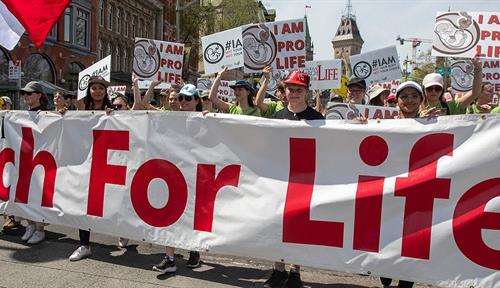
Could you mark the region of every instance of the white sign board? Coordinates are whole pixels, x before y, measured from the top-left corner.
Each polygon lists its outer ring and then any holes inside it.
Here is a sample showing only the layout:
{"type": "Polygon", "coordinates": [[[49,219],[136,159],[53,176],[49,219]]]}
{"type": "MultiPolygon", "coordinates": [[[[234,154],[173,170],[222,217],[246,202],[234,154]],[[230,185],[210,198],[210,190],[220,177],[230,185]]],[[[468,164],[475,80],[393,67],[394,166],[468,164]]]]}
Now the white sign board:
{"type": "Polygon", "coordinates": [[[325,118],[331,120],[340,119],[351,120],[357,118],[355,117],[363,116],[368,119],[393,119],[399,115],[399,110],[398,108],[367,105],[361,105],[345,103],[340,103],[330,102],[328,106],[325,114],[325,118]]]}
{"type": "MultiPolygon", "coordinates": [[[[153,81],[148,80],[144,80],[142,81],[138,81],[138,85],[139,89],[144,90],[150,89],[149,88],[153,81]]],[[[172,87],[172,84],[163,82],[161,83],[155,87],[155,90],[167,89],[172,87]]]]}
{"type": "Polygon", "coordinates": [[[496,59],[500,59],[500,13],[496,12],[438,12],[436,18],[434,27],[432,55],[435,56],[461,57],[472,58],[477,55],[482,58],[496,59]]]}
{"type": "Polygon", "coordinates": [[[289,20],[256,24],[248,25],[243,27],[243,43],[245,60],[245,73],[256,73],[261,72],[264,67],[272,64],[273,70],[291,70],[304,69],[306,65],[305,26],[304,19],[289,20]]]}
{"type": "Polygon", "coordinates": [[[226,67],[230,69],[238,68],[243,66],[243,49],[242,30],[240,26],[236,28],[217,33],[202,37],[203,57],[205,74],[212,74],[221,71],[226,67]]]}
{"type": "Polygon", "coordinates": [[[182,75],[184,52],[184,44],[140,38],[136,38],[134,48],[133,71],[141,80],[155,80],[173,84],[180,84],[182,81],[182,75]]]}
{"type": "MultiPolygon", "coordinates": [[[[453,62],[451,66],[451,86],[454,93],[464,93],[468,91],[472,90],[474,75],[474,67],[471,61],[467,60],[459,60],[453,62]]],[[[500,93],[500,60],[488,59],[482,59],[482,70],[483,76],[482,81],[492,83],[495,93],[500,93]]]]}
{"type": "Polygon", "coordinates": [[[19,80],[21,77],[21,61],[19,60],[14,61],[9,61],[8,72],[8,79],[11,80],[19,80]]]}
{"type": "Polygon", "coordinates": [[[402,75],[399,59],[396,46],[388,47],[361,54],[350,56],[351,66],[353,75],[365,80],[368,86],[374,82],[386,82],[391,80],[400,79],[402,75]]]}
{"type": "Polygon", "coordinates": [[[111,73],[111,55],[108,56],[89,67],[79,73],[78,88],[78,92],[77,96],[79,100],[85,97],[87,91],[89,78],[92,76],[102,76],[105,80],[110,81],[111,73]]]}
{"type": "Polygon", "coordinates": [[[108,95],[111,95],[116,92],[117,93],[119,93],[125,95],[127,86],[109,86],[108,89],[108,95]]]}
{"type": "Polygon", "coordinates": [[[325,90],[326,89],[337,89],[341,87],[342,61],[337,59],[333,60],[315,61],[307,61],[305,71],[311,78],[310,88],[313,89],[325,90]]]}
{"type": "Polygon", "coordinates": [[[236,84],[235,83],[235,81],[226,81],[222,80],[219,86],[217,96],[222,99],[226,101],[234,101],[236,97],[235,98],[234,90],[228,86],[236,84]]]}

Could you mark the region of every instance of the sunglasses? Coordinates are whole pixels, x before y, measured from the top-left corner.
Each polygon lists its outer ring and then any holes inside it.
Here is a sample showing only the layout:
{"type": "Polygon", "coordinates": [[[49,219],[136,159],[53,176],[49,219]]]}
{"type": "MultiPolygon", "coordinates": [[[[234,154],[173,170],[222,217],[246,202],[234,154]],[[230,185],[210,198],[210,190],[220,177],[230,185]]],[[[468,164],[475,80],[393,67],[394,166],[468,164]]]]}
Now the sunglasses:
{"type": "Polygon", "coordinates": [[[432,86],[425,88],[426,91],[431,92],[435,91],[436,92],[441,92],[443,88],[439,86],[435,85],[437,86],[432,86]]]}
{"type": "Polygon", "coordinates": [[[25,95],[30,96],[34,93],[40,93],[38,92],[29,92],[23,91],[22,90],[21,95],[25,95]]]}
{"type": "Polygon", "coordinates": [[[397,104],[397,101],[395,100],[389,100],[388,103],[391,104],[397,104]]]}
{"type": "Polygon", "coordinates": [[[209,98],[206,96],[201,98],[203,102],[204,101],[209,101],[209,98]]]}
{"type": "Polygon", "coordinates": [[[188,102],[192,101],[193,98],[196,99],[196,97],[190,96],[180,95],[179,97],[178,95],[178,100],[182,102],[183,100],[184,102],[184,100],[188,102]]]}

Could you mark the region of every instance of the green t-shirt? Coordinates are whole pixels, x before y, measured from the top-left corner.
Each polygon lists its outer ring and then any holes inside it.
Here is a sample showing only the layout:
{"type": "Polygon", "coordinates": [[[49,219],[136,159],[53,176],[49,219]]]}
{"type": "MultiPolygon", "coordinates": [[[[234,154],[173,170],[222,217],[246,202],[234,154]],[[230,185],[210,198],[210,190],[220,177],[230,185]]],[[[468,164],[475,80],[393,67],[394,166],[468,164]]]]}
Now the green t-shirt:
{"type": "Polygon", "coordinates": [[[246,115],[256,116],[260,117],[261,115],[260,110],[256,107],[248,107],[244,110],[240,109],[242,108],[234,104],[231,104],[229,108],[229,114],[246,115]]]}
{"type": "Polygon", "coordinates": [[[158,109],[158,110],[163,111],[170,111],[170,108],[167,108],[163,106],[159,108],[158,109]]]}
{"type": "MultiPolygon", "coordinates": [[[[458,99],[454,99],[446,102],[449,112],[450,115],[455,115],[464,114],[466,113],[466,109],[462,108],[460,108],[460,103],[458,99]]],[[[441,109],[444,108],[441,104],[441,102],[439,102],[435,105],[431,105],[427,104],[427,105],[422,104],[420,108],[419,117],[423,117],[428,110],[434,107],[437,109],[441,109]]]]}
{"type": "MultiPolygon", "coordinates": [[[[474,103],[470,105],[467,110],[467,114],[480,114],[487,113],[480,110],[475,103],[474,103]]],[[[500,111],[499,107],[492,105],[491,108],[492,108],[490,112],[491,113],[499,113],[500,111]]]]}
{"type": "Polygon", "coordinates": [[[282,101],[276,101],[278,102],[272,101],[264,103],[268,105],[268,107],[266,111],[262,113],[262,117],[269,118],[276,112],[280,111],[280,110],[284,109],[284,106],[282,101]]]}

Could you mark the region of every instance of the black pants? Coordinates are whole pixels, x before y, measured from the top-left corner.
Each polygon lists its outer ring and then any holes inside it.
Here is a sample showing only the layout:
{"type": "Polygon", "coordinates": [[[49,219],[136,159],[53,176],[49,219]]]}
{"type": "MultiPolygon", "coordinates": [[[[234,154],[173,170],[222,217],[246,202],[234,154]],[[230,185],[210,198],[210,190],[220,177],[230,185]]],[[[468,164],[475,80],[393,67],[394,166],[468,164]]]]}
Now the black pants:
{"type": "MultiPolygon", "coordinates": [[[[412,288],[414,283],[412,282],[407,281],[403,280],[400,280],[398,286],[398,288],[412,288]]],[[[389,278],[380,277],[381,283],[385,286],[390,286],[392,280],[393,279],[389,278]]]]}
{"type": "Polygon", "coordinates": [[[87,246],[89,246],[90,242],[90,232],[86,230],[82,230],[80,229],[79,231],[80,245],[87,246]]]}

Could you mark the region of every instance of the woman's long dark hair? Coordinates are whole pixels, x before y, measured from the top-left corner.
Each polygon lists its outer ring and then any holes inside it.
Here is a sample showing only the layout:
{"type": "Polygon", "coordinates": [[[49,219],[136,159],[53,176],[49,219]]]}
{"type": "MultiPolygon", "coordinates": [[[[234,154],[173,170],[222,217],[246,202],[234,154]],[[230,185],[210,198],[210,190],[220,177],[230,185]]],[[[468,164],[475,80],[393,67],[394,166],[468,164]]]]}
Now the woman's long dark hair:
{"type": "MultiPolygon", "coordinates": [[[[111,108],[112,104],[109,98],[106,87],[103,85],[105,88],[105,98],[104,96],[102,107],[94,107],[94,101],[90,95],[90,91],[91,85],[89,85],[87,89],[86,95],[83,100],[85,105],[85,110],[104,110],[107,108],[111,108]]],[[[103,84],[98,84],[101,85],[103,84]]]]}

